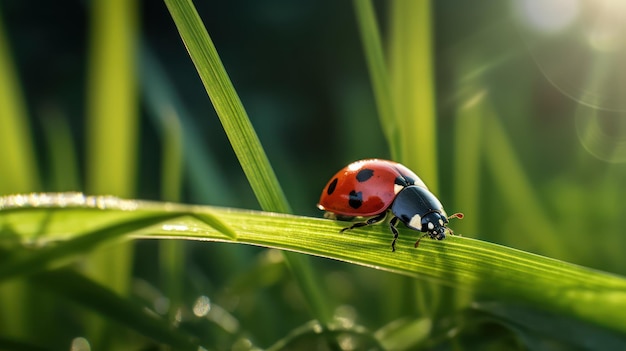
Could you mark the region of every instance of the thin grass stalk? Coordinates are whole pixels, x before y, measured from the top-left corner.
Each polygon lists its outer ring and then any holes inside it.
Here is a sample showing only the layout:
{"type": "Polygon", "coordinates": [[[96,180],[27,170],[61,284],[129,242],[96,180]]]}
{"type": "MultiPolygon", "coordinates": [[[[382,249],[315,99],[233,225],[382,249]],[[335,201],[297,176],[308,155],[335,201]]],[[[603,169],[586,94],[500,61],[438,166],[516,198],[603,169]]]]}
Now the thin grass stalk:
{"type": "MultiPolygon", "coordinates": [[[[291,211],[289,205],[255,131],[224,67],[213,43],[192,2],[188,0],[164,0],[167,6],[218,115],[231,144],[257,199],[264,210],[276,212],[287,213],[291,211]]],[[[320,280],[313,270],[308,257],[293,253],[283,252],[285,259],[308,302],[316,318],[324,325],[328,325],[332,319],[332,310],[326,293],[322,291],[320,280]]]]}
{"type": "MultiPolygon", "coordinates": [[[[96,0],[91,3],[91,19],[87,91],[87,126],[86,190],[92,194],[109,194],[128,197],[134,196],[136,184],[138,137],[138,111],[135,70],[138,20],[137,0],[96,0]]],[[[85,272],[97,282],[110,288],[118,294],[126,295],[129,290],[132,271],[133,249],[132,243],[124,243],[96,252],[90,256],[85,265],[85,272]]],[[[92,318],[88,324],[90,328],[90,340],[96,348],[108,349],[111,339],[107,334],[112,332],[100,318],[92,318]]]]}
{"type": "Polygon", "coordinates": [[[19,82],[18,71],[12,60],[10,46],[8,42],[0,11],[0,138],[0,194],[8,194],[40,190],[40,181],[35,159],[33,139],[32,140],[26,105],[19,82]]]}
{"type": "MultiPolygon", "coordinates": [[[[399,129],[400,161],[413,170],[422,178],[434,194],[438,195],[439,181],[439,162],[438,157],[434,75],[431,21],[431,6],[428,0],[399,0],[390,3],[389,58],[388,62],[391,80],[391,93],[396,114],[396,123],[399,129]]],[[[449,294],[451,290],[445,290],[422,281],[413,281],[413,287],[416,305],[421,313],[434,317],[442,308],[446,309],[450,306],[440,303],[451,298],[442,294],[449,294]]]]}
{"type": "Polygon", "coordinates": [[[353,0],[353,4],[358,24],[367,64],[380,122],[389,146],[392,159],[396,160],[400,160],[404,159],[403,150],[401,143],[400,120],[396,113],[396,107],[392,95],[392,91],[379,28],[376,18],[374,8],[371,0],[353,0]]]}
{"type": "MultiPolygon", "coordinates": [[[[180,191],[182,183],[183,163],[183,151],[182,132],[178,117],[173,108],[165,112],[162,134],[163,138],[163,149],[162,182],[161,186],[162,198],[167,201],[174,202],[180,201],[180,191]]],[[[162,287],[169,301],[168,320],[174,324],[178,309],[182,307],[183,287],[185,260],[185,243],[181,241],[164,241],[159,243],[159,259],[162,287]]]]}
{"type": "Polygon", "coordinates": [[[81,188],[79,164],[77,155],[77,151],[67,118],[59,111],[50,107],[46,111],[44,117],[44,126],[43,130],[46,136],[47,156],[51,160],[49,173],[51,179],[49,187],[55,191],[75,191],[81,188]]]}
{"type": "MultiPolygon", "coordinates": [[[[497,117],[491,106],[483,115],[484,134],[489,136],[483,142],[483,151],[488,170],[494,179],[494,186],[498,189],[504,200],[514,213],[525,213],[525,218],[518,222],[525,226],[527,234],[524,238],[525,241],[540,243],[543,247],[547,247],[557,257],[567,257],[564,246],[559,243],[562,239],[548,215],[538,195],[524,171],[521,162],[515,153],[514,148],[509,139],[502,124],[497,117]]],[[[489,104],[488,100],[482,103],[489,104]]],[[[488,94],[485,99],[489,98],[488,94]]]]}
{"type": "MultiPolygon", "coordinates": [[[[11,57],[12,52],[5,31],[1,11],[0,14],[0,194],[8,194],[40,190],[39,172],[37,167],[33,141],[31,134],[25,99],[21,94],[22,89],[19,83],[18,71],[11,57]]],[[[29,335],[33,324],[31,318],[36,315],[31,312],[33,304],[29,299],[31,295],[28,286],[23,282],[17,281],[0,286],[0,329],[8,335],[29,335]]]]}
{"type": "Polygon", "coordinates": [[[390,3],[391,8],[389,50],[389,68],[391,80],[391,92],[394,99],[393,105],[395,109],[400,134],[401,156],[400,161],[413,170],[425,181],[432,192],[438,194],[438,170],[439,166],[437,140],[437,127],[436,116],[432,34],[431,25],[431,6],[429,0],[398,0],[390,3]]]}

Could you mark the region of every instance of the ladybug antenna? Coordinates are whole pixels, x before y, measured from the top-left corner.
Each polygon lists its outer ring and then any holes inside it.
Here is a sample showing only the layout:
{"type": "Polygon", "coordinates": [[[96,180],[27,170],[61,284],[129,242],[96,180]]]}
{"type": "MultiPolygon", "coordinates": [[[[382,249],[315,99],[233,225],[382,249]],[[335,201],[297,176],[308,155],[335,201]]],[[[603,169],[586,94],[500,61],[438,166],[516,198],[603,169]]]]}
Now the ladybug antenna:
{"type": "Polygon", "coordinates": [[[451,219],[455,218],[462,219],[464,218],[464,214],[462,213],[455,213],[451,215],[446,218],[451,219]]]}
{"type": "MultiPolygon", "coordinates": [[[[455,213],[447,217],[449,219],[457,218],[458,219],[462,219],[464,218],[464,214],[462,213],[455,213]]],[[[454,231],[451,228],[447,227],[446,226],[447,231],[452,235],[455,235],[454,231]]]]}

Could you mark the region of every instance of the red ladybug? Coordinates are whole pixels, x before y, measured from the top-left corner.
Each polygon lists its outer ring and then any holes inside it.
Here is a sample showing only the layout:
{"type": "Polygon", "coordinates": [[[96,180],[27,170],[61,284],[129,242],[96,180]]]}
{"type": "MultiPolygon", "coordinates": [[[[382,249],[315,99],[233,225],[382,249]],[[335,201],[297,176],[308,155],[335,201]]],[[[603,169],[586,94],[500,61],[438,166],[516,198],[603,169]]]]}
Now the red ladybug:
{"type": "Polygon", "coordinates": [[[389,221],[390,228],[394,236],[391,247],[394,252],[398,234],[396,225],[399,220],[409,228],[426,233],[415,242],[416,248],[422,238],[427,235],[434,239],[441,240],[446,237],[445,232],[451,230],[445,226],[450,218],[463,218],[463,214],[459,213],[447,216],[440,202],[428,189],[422,180],[413,172],[403,165],[392,161],[377,159],[366,159],[351,163],[333,176],[324,189],[317,205],[319,209],[327,211],[325,217],[329,218],[349,220],[355,217],[371,217],[366,220],[342,229],[341,232],[355,228],[370,225],[384,220],[390,210],[394,217],[389,221]]]}

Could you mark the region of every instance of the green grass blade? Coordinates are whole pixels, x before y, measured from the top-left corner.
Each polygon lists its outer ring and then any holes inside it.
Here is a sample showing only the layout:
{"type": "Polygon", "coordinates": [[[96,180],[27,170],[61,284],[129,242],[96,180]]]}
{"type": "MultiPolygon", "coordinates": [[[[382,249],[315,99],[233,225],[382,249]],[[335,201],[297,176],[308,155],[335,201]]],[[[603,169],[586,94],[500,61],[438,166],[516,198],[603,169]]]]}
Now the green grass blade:
{"type": "MultiPolygon", "coordinates": [[[[0,11],[0,194],[7,194],[40,190],[40,184],[39,173],[36,161],[25,100],[21,93],[22,89],[19,83],[18,71],[12,59],[12,52],[5,31],[3,18],[0,11]]],[[[0,328],[9,335],[17,336],[28,335],[33,331],[33,325],[28,321],[39,312],[30,313],[37,309],[29,299],[31,295],[25,285],[20,282],[15,282],[0,287],[0,328]]]]}
{"type": "Polygon", "coordinates": [[[216,49],[191,1],[187,0],[165,0],[166,4],[178,29],[182,39],[197,70],[233,148],[257,198],[262,208],[269,211],[288,213],[290,209],[283,192],[258,138],[249,120],[246,112],[231,82],[219,57],[216,49]]]}
{"type": "Polygon", "coordinates": [[[417,172],[433,192],[437,195],[438,185],[438,157],[435,98],[435,92],[431,22],[432,18],[430,0],[420,1],[397,1],[391,2],[389,65],[391,81],[391,89],[400,132],[402,162],[407,166],[417,172]]]}
{"type": "Polygon", "coordinates": [[[455,174],[459,174],[454,179],[454,206],[466,215],[464,219],[454,224],[460,232],[472,235],[478,232],[480,211],[480,182],[482,134],[484,114],[491,112],[484,104],[485,91],[472,91],[473,95],[469,96],[457,111],[454,138],[455,142],[454,165],[455,174]]]}
{"type": "Polygon", "coordinates": [[[87,142],[88,156],[86,160],[87,175],[86,188],[93,193],[132,197],[135,187],[137,157],[138,113],[135,71],[137,12],[137,1],[111,0],[99,0],[91,3],[92,20],[90,57],[88,77],[87,142]]]}
{"type": "MultiPolygon", "coordinates": [[[[291,212],[290,207],[244,108],[228,76],[209,35],[191,1],[185,0],[164,0],[167,6],[211,100],[219,118],[257,199],[263,210],[284,213],[291,212]]],[[[325,325],[329,324],[332,318],[332,308],[321,289],[321,285],[310,264],[307,257],[285,252],[284,255],[293,274],[317,319],[325,325]]]]}
{"type": "Polygon", "coordinates": [[[361,39],[363,44],[368,68],[380,121],[388,143],[393,160],[401,160],[404,158],[402,152],[400,133],[400,121],[395,112],[395,107],[393,101],[389,76],[387,71],[380,33],[375,14],[371,0],[354,0],[353,3],[360,31],[361,39]]]}
{"type": "MultiPolygon", "coordinates": [[[[138,131],[138,105],[135,70],[137,40],[138,2],[134,0],[97,0],[90,3],[90,30],[87,93],[86,139],[86,171],[85,188],[92,193],[132,197],[135,191],[137,167],[138,131]]],[[[111,288],[118,293],[123,294],[129,290],[133,251],[132,243],[124,243],[115,247],[91,255],[85,265],[85,272],[93,279],[111,288]]],[[[87,335],[96,348],[106,348],[112,329],[104,326],[96,316],[88,323],[89,329],[87,335]]]]}
{"type": "MultiPolygon", "coordinates": [[[[93,243],[94,238],[105,236],[109,239],[149,238],[176,239],[229,242],[276,248],[334,259],[401,274],[413,278],[433,280],[454,287],[478,292],[505,301],[523,302],[612,329],[626,334],[626,314],[615,312],[626,310],[626,279],[621,277],[498,245],[462,237],[451,237],[444,241],[423,240],[418,249],[412,248],[416,237],[413,231],[401,229],[396,253],[389,252],[390,234],[385,226],[377,226],[353,230],[347,234],[338,232],[346,223],[321,219],[272,213],[219,208],[125,201],[117,202],[110,200],[105,210],[98,209],[99,198],[88,198],[82,203],[67,203],[62,207],[49,200],[42,204],[41,199],[25,197],[16,202],[15,197],[0,197],[0,223],[18,233],[24,242],[41,245],[40,249],[34,250],[26,264],[22,256],[4,258],[0,278],[30,273],[65,262],[68,258],[104,242],[93,243]],[[212,215],[237,234],[236,239],[225,235],[222,229],[184,213],[212,215]],[[115,235],[101,228],[110,222],[115,235]],[[90,245],[77,245],[75,240],[83,240],[90,245]],[[124,221],[131,223],[124,232],[124,221]],[[131,203],[135,210],[127,210],[131,203]],[[93,234],[99,230],[104,230],[99,235],[93,234]],[[59,240],[56,245],[46,245],[59,240]],[[142,230],[141,221],[146,221],[142,230]]],[[[62,195],[44,195],[49,199],[62,195]]]]}
{"type": "Polygon", "coordinates": [[[21,89],[17,75],[17,70],[12,61],[10,48],[6,38],[3,21],[0,12],[0,138],[0,194],[7,194],[39,190],[38,171],[36,165],[32,139],[30,135],[25,100],[20,94],[21,89]]]}
{"type": "MultiPolygon", "coordinates": [[[[180,190],[182,185],[183,153],[182,137],[181,128],[178,117],[173,109],[168,109],[169,113],[164,118],[164,128],[162,129],[163,143],[163,161],[161,170],[162,178],[161,198],[168,201],[180,201],[180,190]]],[[[185,250],[184,242],[178,241],[164,241],[159,244],[159,262],[162,281],[161,282],[162,289],[169,298],[171,306],[168,317],[170,322],[175,322],[176,314],[182,304],[183,290],[182,292],[185,261],[184,249],[185,250]]]]}
{"type": "Polygon", "coordinates": [[[542,243],[543,247],[548,248],[552,254],[558,257],[567,257],[564,246],[559,243],[562,239],[562,234],[558,232],[547,213],[531,181],[524,172],[524,168],[516,154],[503,126],[490,103],[486,100],[482,102],[485,106],[483,121],[484,128],[483,133],[490,136],[484,139],[483,146],[483,151],[487,166],[495,181],[494,186],[498,188],[504,199],[512,209],[519,213],[524,213],[526,218],[519,223],[526,226],[525,230],[528,234],[518,238],[527,243],[542,243]]]}
{"type": "Polygon", "coordinates": [[[180,189],[182,184],[183,156],[183,136],[180,122],[177,115],[172,110],[165,118],[163,127],[163,148],[161,174],[162,181],[161,188],[161,198],[168,201],[178,201],[180,198],[180,189]]]}
{"type": "Polygon", "coordinates": [[[0,281],[22,276],[27,276],[49,268],[53,268],[49,264],[61,265],[82,253],[92,250],[103,243],[123,236],[128,233],[154,225],[181,215],[179,214],[160,214],[146,214],[137,216],[133,219],[128,220],[95,230],[78,234],[75,238],[65,241],[63,245],[52,245],[37,251],[35,253],[15,251],[6,256],[0,269],[0,281]]]}
{"type": "Polygon", "coordinates": [[[43,119],[45,124],[44,132],[46,139],[46,145],[50,161],[50,168],[49,172],[51,180],[48,188],[54,191],[75,191],[81,188],[80,172],[77,152],[67,117],[53,110],[52,112],[47,112],[43,119]]]}

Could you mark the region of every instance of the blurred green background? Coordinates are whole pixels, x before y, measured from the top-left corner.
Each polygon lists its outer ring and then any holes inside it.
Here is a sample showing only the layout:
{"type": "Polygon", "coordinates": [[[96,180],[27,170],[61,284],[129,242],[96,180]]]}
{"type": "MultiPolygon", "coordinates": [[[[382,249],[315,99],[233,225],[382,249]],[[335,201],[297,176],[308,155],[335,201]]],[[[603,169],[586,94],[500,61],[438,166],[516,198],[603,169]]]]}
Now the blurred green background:
{"type": "MultiPolygon", "coordinates": [[[[626,274],[624,220],[626,210],[620,199],[626,188],[625,52],[626,7],[618,1],[490,1],[436,1],[430,8],[432,50],[421,54],[431,56],[436,128],[436,148],[411,150],[411,159],[436,159],[436,164],[411,161],[406,164],[425,179],[450,212],[465,212],[466,219],[451,224],[457,234],[497,243],[622,275],[626,274]]],[[[260,209],[164,3],[157,1],[72,1],[63,3],[1,0],[0,6],[0,194],[40,191],[78,191],[135,198],[260,209]]],[[[321,216],[315,205],[329,177],[349,162],[368,157],[393,158],[378,113],[352,3],[348,1],[241,1],[194,2],[256,130],[295,214],[321,216]]],[[[201,296],[208,296],[229,318],[199,322],[186,327],[214,341],[218,350],[248,342],[266,348],[312,318],[282,260],[274,251],[236,245],[184,242],[183,285],[177,288],[188,308],[201,296]]],[[[320,269],[340,314],[374,330],[420,310],[420,303],[402,294],[412,286],[403,277],[317,258],[313,265],[320,269]],[[382,304],[371,309],[372,300],[382,304]]],[[[95,344],[93,335],[108,335],[93,330],[90,313],[61,313],[49,294],[18,283],[0,286],[5,310],[0,312],[0,337],[26,340],[55,349],[68,347],[73,338],[86,335],[95,344]],[[16,289],[37,300],[31,311],[15,310],[23,321],[17,323],[7,307],[16,289]],[[40,335],[34,332],[51,323],[56,323],[40,335]]],[[[132,281],[114,283],[96,274],[93,278],[144,303],[168,289],[159,282],[164,272],[157,267],[159,243],[142,241],[124,247],[132,281]]],[[[386,49],[394,18],[387,2],[374,2],[386,49]]],[[[141,349],[147,343],[135,334],[111,341],[141,349]]],[[[417,141],[430,136],[418,127],[409,131],[417,141]]]]}

